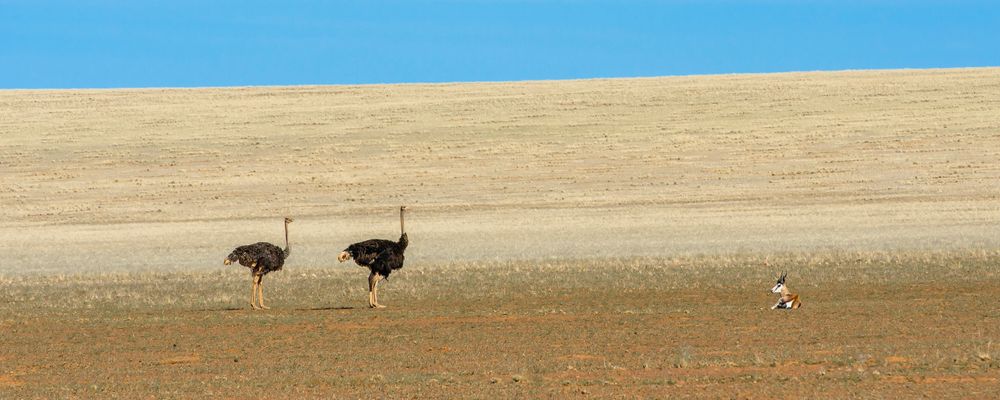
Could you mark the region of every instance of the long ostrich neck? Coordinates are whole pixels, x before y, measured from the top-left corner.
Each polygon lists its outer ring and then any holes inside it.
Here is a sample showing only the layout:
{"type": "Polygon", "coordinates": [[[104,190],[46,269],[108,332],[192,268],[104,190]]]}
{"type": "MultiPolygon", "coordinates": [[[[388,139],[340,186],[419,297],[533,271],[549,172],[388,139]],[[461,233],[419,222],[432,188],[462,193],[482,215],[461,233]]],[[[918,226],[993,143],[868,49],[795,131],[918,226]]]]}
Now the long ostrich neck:
{"type": "Polygon", "coordinates": [[[405,234],[404,219],[404,212],[406,211],[401,209],[400,214],[401,234],[405,234]]]}
{"type": "Polygon", "coordinates": [[[288,254],[290,249],[288,237],[288,221],[286,220],[284,224],[286,246],[284,252],[286,255],[288,254]]]}

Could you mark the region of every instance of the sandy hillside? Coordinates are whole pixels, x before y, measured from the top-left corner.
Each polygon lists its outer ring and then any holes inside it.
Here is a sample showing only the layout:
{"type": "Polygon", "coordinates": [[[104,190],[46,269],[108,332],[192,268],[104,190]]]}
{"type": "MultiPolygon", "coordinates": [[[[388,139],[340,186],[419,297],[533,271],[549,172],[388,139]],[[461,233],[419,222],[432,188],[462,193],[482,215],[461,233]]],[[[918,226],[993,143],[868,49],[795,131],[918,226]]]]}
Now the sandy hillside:
{"type": "Polygon", "coordinates": [[[263,240],[281,242],[281,215],[296,216],[291,233],[296,258],[289,265],[332,266],[334,254],[355,239],[398,236],[397,205],[410,204],[408,260],[415,264],[484,259],[580,258],[828,250],[949,250],[996,248],[1000,240],[1000,69],[976,69],[807,73],[543,82],[197,89],[0,91],[0,253],[0,274],[161,269],[191,270],[221,268],[221,260],[234,245],[263,240]]]}

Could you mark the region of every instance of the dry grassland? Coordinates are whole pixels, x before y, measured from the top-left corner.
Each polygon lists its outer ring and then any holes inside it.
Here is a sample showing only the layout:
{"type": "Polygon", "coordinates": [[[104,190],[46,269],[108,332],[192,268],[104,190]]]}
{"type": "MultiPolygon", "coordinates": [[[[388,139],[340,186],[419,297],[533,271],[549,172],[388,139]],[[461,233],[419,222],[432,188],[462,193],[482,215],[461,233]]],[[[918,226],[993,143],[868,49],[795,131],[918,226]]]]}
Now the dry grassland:
{"type": "Polygon", "coordinates": [[[570,395],[662,397],[877,397],[916,396],[989,398],[998,386],[1000,196],[1000,68],[425,85],[42,91],[0,91],[0,398],[272,397],[564,397],[570,395]],[[387,310],[364,310],[365,271],[334,261],[339,250],[359,239],[398,237],[395,211],[401,203],[409,205],[407,265],[381,292],[387,310]],[[251,280],[243,269],[222,266],[222,258],[236,245],[263,240],[279,243],[282,215],[297,217],[290,228],[293,253],[284,270],[265,279],[270,313],[244,311],[251,280]],[[767,311],[777,267],[790,270],[789,285],[803,294],[804,308],[791,314],[767,311]]]}

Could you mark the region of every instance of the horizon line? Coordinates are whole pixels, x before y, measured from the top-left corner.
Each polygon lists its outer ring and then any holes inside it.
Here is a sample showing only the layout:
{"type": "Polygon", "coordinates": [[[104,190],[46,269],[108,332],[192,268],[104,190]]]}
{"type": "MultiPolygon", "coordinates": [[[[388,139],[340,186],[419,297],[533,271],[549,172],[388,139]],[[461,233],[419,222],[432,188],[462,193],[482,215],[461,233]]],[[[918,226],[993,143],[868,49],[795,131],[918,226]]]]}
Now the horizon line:
{"type": "Polygon", "coordinates": [[[0,92],[25,91],[103,91],[126,90],[191,90],[214,89],[276,88],[312,87],[358,87],[424,85],[496,84],[501,83],[534,83],[613,80],[681,78],[700,77],[739,76],[797,74],[812,74],[835,73],[909,71],[937,71],[997,69],[1000,65],[991,65],[987,66],[935,67],[890,67],[884,68],[830,69],[776,71],[712,73],[702,73],[663,75],[618,76],[571,78],[504,80],[437,81],[378,82],[356,83],[323,83],[240,85],[168,86],[132,86],[110,87],[14,87],[0,88],[0,92]]]}

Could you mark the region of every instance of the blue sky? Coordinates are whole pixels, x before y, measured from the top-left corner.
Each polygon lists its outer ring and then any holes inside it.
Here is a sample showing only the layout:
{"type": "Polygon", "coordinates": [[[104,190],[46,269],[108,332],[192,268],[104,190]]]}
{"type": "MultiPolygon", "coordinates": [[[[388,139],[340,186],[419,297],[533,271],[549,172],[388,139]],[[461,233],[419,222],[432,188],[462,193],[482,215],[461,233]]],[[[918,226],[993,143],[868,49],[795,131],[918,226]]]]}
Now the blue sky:
{"type": "Polygon", "coordinates": [[[164,87],[492,81],[857,69],[1000,66],[1000,1],[807,1],[515,1],[511,0],[449,1],[186,1],[44,1],[0,0],[0,88],[63,88],[164,87]]]}

